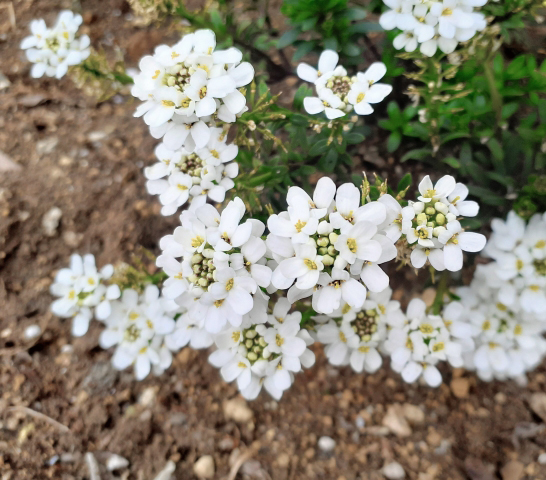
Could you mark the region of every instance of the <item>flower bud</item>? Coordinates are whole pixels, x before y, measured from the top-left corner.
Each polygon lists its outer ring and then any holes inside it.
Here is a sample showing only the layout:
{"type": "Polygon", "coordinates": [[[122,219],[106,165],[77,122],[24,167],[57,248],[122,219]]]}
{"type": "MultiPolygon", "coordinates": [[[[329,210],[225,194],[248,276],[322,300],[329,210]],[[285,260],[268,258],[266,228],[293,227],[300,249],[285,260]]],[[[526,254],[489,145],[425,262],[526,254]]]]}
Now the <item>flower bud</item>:
{"type": "Polygon", "coordinates": [[[446,231],[446,228],[442,226],[440,226],[433,229],[433,236],[435,237],[439,237],[442,232],[446,231]]]}
{"type": "Polygon", "coordinates": [[[328,235],[332,233],[333,229],[332,225],[328,222],[324,221],[321,221],[318,226],[317,229],[317,233],[320,235],[328,235]]]}
{"type": "Polygon", "coordinates": [[[252,339],[256,337],[257,336],[257,332],[254,330],[249,330],[245,333],[245,337],[248,339],[252,339]]]}
{"type": "Polygon", "coordinates": [[[257,360],[258,359],[258,355],[257,354],[253,352],[249,352],[247,355],[248,360],[252,362],[257,360]]]}
{"type": "Polygon", "coordinates": [[[427,215],[434,215],[436,213],[436,209],[434,207],[430,206],[428,207],[426,207],[425,212],[427,215]]]}
{"type": "Polygon", "coordinates": [[[444,225],[446,221],[446,218],[444,214],[440,213],[439,212],[436,216],[436,223],[439,225],[444,225]]]}
{"type": "Polygon", "coordinates": [[[322,263],[326,266],[330,266],[334,264],[334,259],[329,255],[324,255],[322,259],[322,263]]]}
{"type": "Polygon", "coordinates": [[[328,254],[333,257],[334,256],[336,255],[337,251],[334,246],[332,246],[332,245],[328,247],[328,254]]]}
{"type": "Polygon", "coordinates": [[[194,254],[191,259],[191,262],[193,265],[201,263],[203,259],[203,256],[200,254],[194,254]]]}
{"type": "Polygon", "coordinates": [[[318,246],[322,247],[326,247],[329,245],[329,241],[327,237],[320,237],[316,242],[318,246]]]}
{"type": "Polygon", "coordinates": [[[330,233],[328,239],[329,237],[330,243],[335,244],[338,238],[338,234],[335,233],[335,232],[331,232],[333,233],[330,233]]]}
{"type": "Polygon", "coordinates": [[[427,223],[428,219],[425,213],[421,213],[416,216],[416,220],[418,224],[419,225],[423,225],[427,223]]]}
{"type": "Polygon", "coordinates": [[[435,210],[445,215],[446,214],[447,214],[449,210],[447,205],[442,202],[436,202],[435,206],[435,210]]]}
{"type": "Polygon", "coordinates": [[[425,204],[422,202],[415,202],[410,206],[412,206],[416,214],[419,214],[423,212],[425,208],[425,204]]]}

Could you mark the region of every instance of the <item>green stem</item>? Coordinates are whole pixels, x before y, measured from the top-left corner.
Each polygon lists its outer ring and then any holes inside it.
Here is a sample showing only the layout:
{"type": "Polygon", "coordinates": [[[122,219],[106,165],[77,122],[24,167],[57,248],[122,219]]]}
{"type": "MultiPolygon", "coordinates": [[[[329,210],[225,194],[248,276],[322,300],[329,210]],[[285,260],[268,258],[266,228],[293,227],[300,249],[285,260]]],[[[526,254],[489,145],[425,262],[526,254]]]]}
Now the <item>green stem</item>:
{"type": "Polygon", "coordinates": [[[434,315],[438,315],[441,313],[444,303],[444,296],[448,291],[449,275],[448,271],[444,271],[441,276],[438,284],[435,298],[431,308],[434,315]]]}
{"type": "Polygon", "coordinates": [[[113,73],[113,75],[116,80],[117,81],[123,85],[129,85],[134,84],[134,82],[133,78],[124,72],[115,72],[117,73],[113,73]]]}
{"type": "Polygon", "coordinates": [[[500,94],[496,84],[495,77],[493,69],[492,58],[489,58],[484,64],[484,71],[490,92],[492,104],[492,107],[496,117],[497,127],[499,127],[502,121],[502,98],[500,94]]]}
{"type": "Polygon", "coordinates": [[[269,172],[256,177],[255,177],[248,181],[246,185],[247,187],[252,188],[263,184],[270,179],[275,175],[274,172],[269,172]]]}

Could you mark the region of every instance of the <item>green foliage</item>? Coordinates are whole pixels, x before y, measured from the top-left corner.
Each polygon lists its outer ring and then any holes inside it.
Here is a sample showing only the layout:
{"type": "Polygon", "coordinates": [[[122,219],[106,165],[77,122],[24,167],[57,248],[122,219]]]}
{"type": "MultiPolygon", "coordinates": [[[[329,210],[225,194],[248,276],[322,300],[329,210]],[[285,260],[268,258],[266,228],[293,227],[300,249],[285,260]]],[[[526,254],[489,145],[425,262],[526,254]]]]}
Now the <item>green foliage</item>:
{"type": "Polygon", "coordinates": [[[356,7],[350,7],[347,0],[284,0],[280,11],[288,17],[290,24],[292,28],[283,34],[278,41],[277,47],[281,49],[291,45],[297,48],[292,59],[297,61],[307,54],[313,52],[318,53],[325,49],[331,49],[339,52],[345,65],[359,64],[362,51],[362,47],[359,43],[359,38],[364,36],[370,32],[382,30],[377,24],[372,22],[361,22],[367,16],[367,12],[364,8],[356,7]]]}

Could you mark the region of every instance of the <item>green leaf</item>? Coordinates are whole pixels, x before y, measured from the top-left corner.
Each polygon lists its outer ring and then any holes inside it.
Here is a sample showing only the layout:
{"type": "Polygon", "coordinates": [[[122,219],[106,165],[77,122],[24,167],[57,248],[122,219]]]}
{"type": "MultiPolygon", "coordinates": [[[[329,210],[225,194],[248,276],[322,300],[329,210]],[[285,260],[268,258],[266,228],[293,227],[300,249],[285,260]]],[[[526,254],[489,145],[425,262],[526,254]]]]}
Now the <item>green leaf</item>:
{"type": "Polygon", "coordinates": [[[405,162],[409,160],[414,160],[423,161],[428,158],[432,156],[432,150],[428,148],[422,148],[420,149],[415,149],[408,152],[400,159],[400,162],[405,162]]]}
{"type": "Polygon", "coordinates": [[[338,155],[337,151],[333,148],[331,148],[326,155],[319,160],[318,166],[320,170],[326,173],[330,173],[334,170],[337,163],[338,155]]]}
{"type": "Polygon", "coordinates": [[[356,144],[358,144],[364,141],[365,137],[363,134],[355,133],[351,132],[346,135],[345,134],[345,139],[349,145],[356,144]]]}
{"type": "Polygon", "coordinates": [[[314,144],[309,151],[309,156],[314,157],[314,156],[318,156],[324,154],[328,148],[327,141],[327,139],[321,139],[314,143],[314,144]]]}
{"type": "Polygon", "coordinates": [[[293,103],[295,109],[300,110],[303,108],[303,102],[304,98],[308,97],[313,95],[313,91],[308,85],[304,84],[302,84],[295,93],[293,103]]]}
{"type": "Polygon", "coordinates": [[[297,61],[309,53],[314,49],[314,44],[315,43],[306,41],[299,44],[292,58],[293,61],[297,61]]]}
{"type": "Polygon", "coordinates": [[[277,48],[280,49],[284,48],[294,43],[297,39],[300,33],[298,29],[293,29],[286,32],[281,36],[277,42],[277,48]]]}
{"type": "Polygon", "coordinates": [[[372,32],[379,32],[384,30],[378,23],[370,22],[361,22],[350,26],[347,30],[348,35],[359,34],[366,34],[372,32]]]}
{"type": "Polygon", "coordinates": [[[338,43],[336,39],[334,38],[329,38],[324,40],[324,49],[330,49],[336,51],[337,51],[338,47],[338,43]]]}
{"type": "Polygon", "coordinates": [[[349,56],[356,56],[360,54],[361,52],[360,48],[356,44],[350,43],[346,45],[345,45],[342,52],[349,56]]]}
{"type": "Polygon", "coordinates": [[[412,177],[411,173],[406,173],[402,178],[398,184],[397,188],[397,192],[400,192],[404,190],[409,187],[412,183],[412,177]]]}
{"type": "Polygon", "coordinates": [[[401,133],[398,131],[394,131],[389,137],[387,143],[387,148],[390,153],[391,153],[397,150],[401,143],[402,137],[401,133]]]}
{"type": "Polygon", "coordinates": [[[356,21],[364,19],[367,15],[367,11],[366,10],[362,8],[354,7],[355,8],[351,8],[347,9],[344,15],[347,20],[351,21],[356,21]]]}
{"type": "Polygon", "coordinates": [[[445,163],[453,168],[458,169],[461,167],[461,163],[456,158],[451,156],[452,157],[447,157],[442,160],[445,163]]]}

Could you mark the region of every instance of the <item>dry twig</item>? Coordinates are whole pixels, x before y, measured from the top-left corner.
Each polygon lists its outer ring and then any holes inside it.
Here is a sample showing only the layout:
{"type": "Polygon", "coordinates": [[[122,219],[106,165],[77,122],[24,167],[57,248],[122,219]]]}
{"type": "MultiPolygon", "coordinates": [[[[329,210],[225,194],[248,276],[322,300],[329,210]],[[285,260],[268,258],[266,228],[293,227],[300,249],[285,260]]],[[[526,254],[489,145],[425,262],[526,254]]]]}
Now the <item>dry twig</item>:
{"type": "Polygon", "coordinates": [[[92,452],[87,452],[85,455],[85,459],[89,472],[90,480],[101,480],[98,463],[95,457],[92,452]]]}
{"type": "Polygon", "coordinates": [[[12,411],[21,412],[38,419],[40,419],[54,426],[64,433],[69,433],[70,429],[66,426],[42,413],[36,411],[26,407],[20,406],[9,407],[6,411],[12,411]]]}

